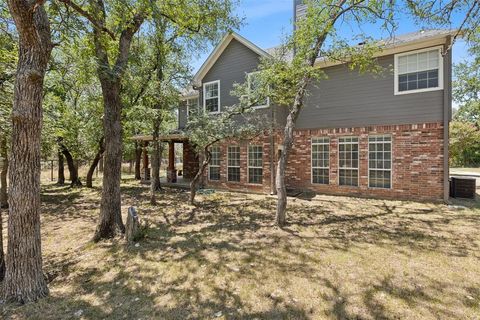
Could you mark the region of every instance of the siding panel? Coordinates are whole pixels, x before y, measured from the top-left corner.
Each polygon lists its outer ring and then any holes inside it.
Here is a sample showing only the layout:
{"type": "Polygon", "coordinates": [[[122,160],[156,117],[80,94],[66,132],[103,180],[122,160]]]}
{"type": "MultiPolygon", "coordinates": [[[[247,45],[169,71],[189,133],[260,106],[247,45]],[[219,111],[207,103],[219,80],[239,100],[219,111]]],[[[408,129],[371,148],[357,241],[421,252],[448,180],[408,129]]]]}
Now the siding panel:
{"type": "Polygon", "coordinates": [[[305,106],[298,117],[297,129],[340,127],[346,127],[388,124],[403,124],[441,121],[443,117],[443,90],[428,92],[399,95],[394,96],[394,78],[393,71],[394,55],[379,58],[379,64],[387,69],[382,75],[360,74],[355,71],[351,71],[344,65],[330,67],[323,69],[329,78],[310,86],[308,96],[305,101],[305,106]]]}

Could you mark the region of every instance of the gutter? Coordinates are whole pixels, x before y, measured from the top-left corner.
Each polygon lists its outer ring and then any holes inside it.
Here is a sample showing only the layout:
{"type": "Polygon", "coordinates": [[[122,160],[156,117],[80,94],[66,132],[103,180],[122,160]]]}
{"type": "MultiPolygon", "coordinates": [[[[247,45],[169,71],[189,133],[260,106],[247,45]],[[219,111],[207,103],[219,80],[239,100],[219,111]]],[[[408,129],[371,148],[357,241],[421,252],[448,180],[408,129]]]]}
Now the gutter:
{"type": "Polygon", "coordinates": [[[452,94],[452,52],[451,47],[452,37],[453,36],[449,35],[445,44],[444,50],[451,49],[445,54],[444,59],[447,61],[444,64],[444,85],[443,108],[443,123],[444,129],[443,133],[444,147],[443,180],[444,184],[443,189],[443,199],[445,203],[449,203],[449,125],[451,118],[451,114],[452,110],[451,106],[452,94]]]}

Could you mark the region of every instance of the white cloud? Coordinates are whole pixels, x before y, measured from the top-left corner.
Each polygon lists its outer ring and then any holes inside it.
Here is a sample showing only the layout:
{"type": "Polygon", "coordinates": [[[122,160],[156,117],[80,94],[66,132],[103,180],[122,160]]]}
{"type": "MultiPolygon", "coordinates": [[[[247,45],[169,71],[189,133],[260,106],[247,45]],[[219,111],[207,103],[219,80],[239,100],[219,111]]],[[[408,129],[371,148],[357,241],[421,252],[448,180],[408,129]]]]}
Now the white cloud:
{"type": "Polygon", "coordinates": [[[241,0],[239,11],[240,15],[244,15],[248,20],[263,18],[276,14],[280,13],[291,12],[293,11],[293,0],[241,0]]]}

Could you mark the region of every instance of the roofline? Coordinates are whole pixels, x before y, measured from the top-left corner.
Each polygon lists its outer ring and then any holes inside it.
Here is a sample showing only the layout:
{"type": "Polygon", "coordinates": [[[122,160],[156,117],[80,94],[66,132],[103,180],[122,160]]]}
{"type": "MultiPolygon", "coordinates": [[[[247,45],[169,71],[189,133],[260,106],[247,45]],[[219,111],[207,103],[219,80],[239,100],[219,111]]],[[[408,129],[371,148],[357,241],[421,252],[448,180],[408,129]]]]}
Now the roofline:
{"type": "Polygon", "coordinates": [[[203,78],[208,72],[218,59],[231,41],[234,39],[238,41],[256,53],[261,56],[269,56],[269,54],[265,51],[250,41],[235,32],[231,31],[226,34],[205,61],[195,75],[193,79],[193,84],[199,84],[203,78]]]}
{"type": "MultiPolygon", "coordinates": [[[[448,41],[449,37],[453,36],[457,34],[458,30],[449,30],[451,31],[442,34],[436,35],[402,43],[398,45],[392,44],[386,44],[382,50],[374,55],[374,57],[378,57],[421,49],[440,45],[444,45],[448,41]]],[[[314,65],[320,68],[324,68],[332,66],[344,64],[344,61],[336,61],[317,59],[314,65]]]]}

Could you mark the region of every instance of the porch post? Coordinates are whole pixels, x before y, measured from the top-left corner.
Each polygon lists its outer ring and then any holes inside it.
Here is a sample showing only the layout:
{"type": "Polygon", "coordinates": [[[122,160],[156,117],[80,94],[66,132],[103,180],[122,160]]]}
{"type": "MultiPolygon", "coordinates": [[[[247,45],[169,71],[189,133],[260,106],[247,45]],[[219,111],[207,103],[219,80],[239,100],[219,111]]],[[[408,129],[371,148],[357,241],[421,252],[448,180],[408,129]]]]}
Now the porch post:
{"type": "Polygon", "coordinates": [[[168,162],[169,160],[168,165],[167,176],[168,182],[175,183],[177,182],[177,179],[175,165],[175,145],[174,141],[170,140],[168,143],[169,145],[168,162]]]}
{"type": "Polygon", "coordinates": [[[150,175],[149,162],[148,151],[147,146],[148,148],[148,141],[145,141],[143,147],[143,172],[144,174],[143,179],[146,181],[150,180],[150,175]]]}

